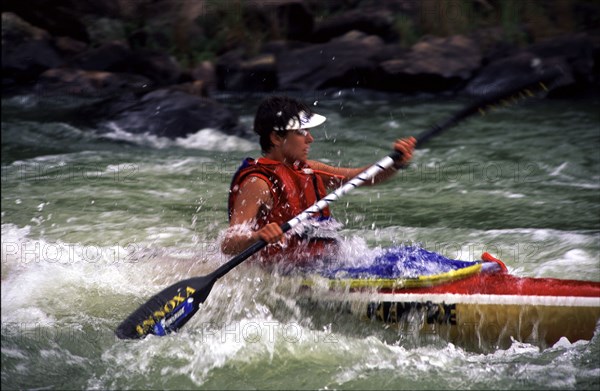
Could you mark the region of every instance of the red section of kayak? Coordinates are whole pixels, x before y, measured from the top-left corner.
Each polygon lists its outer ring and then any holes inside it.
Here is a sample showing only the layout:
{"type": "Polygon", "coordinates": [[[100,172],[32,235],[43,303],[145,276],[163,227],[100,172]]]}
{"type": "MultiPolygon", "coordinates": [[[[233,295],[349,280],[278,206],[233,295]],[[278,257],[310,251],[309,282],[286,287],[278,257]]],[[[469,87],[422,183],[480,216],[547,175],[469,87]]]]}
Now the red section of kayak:
{"type": "Polygon", "coordinates": [[[460,280],[434,286],[408,289],[381,290],[381,293],[420,293],[441,294],[445,293],[458,294],[514,295],[535,296],[589,297],[600,297],[600,282],[573,280],[566,280],[551,278],[540,278],[518,277],[505,273],[481,273],[460,280]]]}

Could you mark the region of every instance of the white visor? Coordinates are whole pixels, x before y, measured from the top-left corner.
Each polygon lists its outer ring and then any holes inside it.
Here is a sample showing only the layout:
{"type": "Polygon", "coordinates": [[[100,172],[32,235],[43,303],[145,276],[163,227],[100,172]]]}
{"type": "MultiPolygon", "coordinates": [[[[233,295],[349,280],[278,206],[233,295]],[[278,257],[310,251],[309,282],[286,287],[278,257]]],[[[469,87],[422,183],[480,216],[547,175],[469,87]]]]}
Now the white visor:
{"type": "Polygon", "coordinates": [[[322,124],[327,119],[324,116],[317,114],[308,115],[306,112],[302,111],[299,114],[300,120],[300,124],[295,117],[290,120],[286,126],[286,130],[291,130],[306,129],[315,127],[322,124]]]}

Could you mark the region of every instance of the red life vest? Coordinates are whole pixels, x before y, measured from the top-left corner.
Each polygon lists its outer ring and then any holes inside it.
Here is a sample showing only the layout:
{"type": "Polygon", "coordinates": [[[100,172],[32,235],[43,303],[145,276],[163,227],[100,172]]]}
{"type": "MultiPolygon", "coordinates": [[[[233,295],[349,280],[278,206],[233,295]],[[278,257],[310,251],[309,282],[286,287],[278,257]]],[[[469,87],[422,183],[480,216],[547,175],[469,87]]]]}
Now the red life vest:
{"type": "MultiPolygon", "coordinates": [[[[230,219],[239,188],[243,181],[250,177],[256,177],[265,181],[269,186],[273,200],[272,208],[258,217],[255,228],[257,230],[269,223],[275,222],[280,225],[290,220],[312,205],[326,195],[326,189],[320,174],[332,175],[321,171],[316,172],[306,163],[300,164],[292,168],[280,162],[264,158],[257,159],[247,158],[234,175],[230,188],[228,207],[230,219]]],[[[295,263],[302,262],[299,258],[303,258],[307,261],[311,258],[330,255],[320,253],[330,246],[324,246],[327,242],[331,245],[332,239],[324,240],[307,239],[295,234],[286,244],[285,248],[275,245],[268,246],[262,254],[264,260],[273,261],[284,259],[288,261],[293,259],[295,263]]],[[[329,208],[326,208],[315,217],[330,218],[329,208]]]]}
{"type": "MultiPolygon", "coordinates": [[[[229,204],[229,214],[231,218],[232,208],[240,185],[248,177],[257,177],[263,179],[269,186],[273,200],[273,208],[265,215],[260,217],[257,223],[259,229],[268,223],[275,222],[281,225],[296,216],[326,195],[326,189],[321,177],[314,172],[306,163],[291,168],[283,163],[265,158],[255,159],[247,158],[235,174],[230,187],[229,204]]],[[[321,212],[323,217],[331,216],[327,207],[321,212]]]]}

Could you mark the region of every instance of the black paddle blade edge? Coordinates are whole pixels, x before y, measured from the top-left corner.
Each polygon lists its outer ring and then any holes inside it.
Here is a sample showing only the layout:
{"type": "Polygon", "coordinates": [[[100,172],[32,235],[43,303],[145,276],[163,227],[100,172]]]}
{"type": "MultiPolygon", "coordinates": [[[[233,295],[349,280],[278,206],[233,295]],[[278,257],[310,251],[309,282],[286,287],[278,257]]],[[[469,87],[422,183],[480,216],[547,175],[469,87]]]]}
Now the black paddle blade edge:
{"type": "Polygon", "coordinates": [[[417,145],[424,143],[432,137],[464,120],[474,114],[484,114],[489,111],[501,107],[511,106],[521,101],[546,95],[548,91],[554,87],[555,82],[565,75],[559,67],[554,67],[536,75],[526,82],[515,84],[510,87],[496,90],[490,89],[489,93],[477,100],[446,120],[435,125],[417,136],[417,145]]]}
{"type": "MultiPolygon", "coordinates": [[[[538,74],[531,79],[521,83],[515,84],[510,87],[496,90],[492,89],[486,95],[481,97],[452,116],[444,121],[436,124],[416,136],[417,148],[426,142],[431,138],[456,125],[467,118],[475,114],[484,114],[488,111],[494,109],[499,106],[509,106],[525,99],[542,96],[552,89],[559,80],[564,76],[564,72],[558,67],[553,67],[538,74]]],[[[395,161],[399,161],[403,155],[398,151],[394,151],[387,156],[395,161]]]]}
{"type": "Polygon", "coordinates": [[[151,334],[159,336],[163,336],[178,330],[198,311],[199,307],[206,299],[216,280],[213,276],[196,277],[184,280],[172,285],[155,295],[131,314],[119,325],[115,331],[116,336],[121,339],[141,339],[151,334]]]}

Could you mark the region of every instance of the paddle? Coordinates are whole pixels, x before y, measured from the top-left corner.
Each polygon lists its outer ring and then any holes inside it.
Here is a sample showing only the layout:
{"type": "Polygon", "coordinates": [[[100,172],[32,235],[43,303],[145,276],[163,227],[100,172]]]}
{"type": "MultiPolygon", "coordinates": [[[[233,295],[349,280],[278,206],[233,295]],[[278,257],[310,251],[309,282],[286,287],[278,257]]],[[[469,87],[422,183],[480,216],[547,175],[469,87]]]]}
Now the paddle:
{"type": "MultiPolygon", "coordinates": [[[[180,329],[199,310],[199,306],[206,300],[215,282],[241,263],[265,247],[267,243],[263,240],[259,240],[207,276],[190,278],[173,284],[155,295],[126,318],[116,329],[116,335],[123,339],[133,339],[142,338],[150,334],[162,336],[180,329]]],[[[513,89],[503,91],[477,101],[461,110],[443,122],[438,123],[416,137],[418,146],[422,144],[431,138],[477,112],[483,112],[494,105],[499,104],[507,105],[520,99],[537,95],[530,89],[539,90],[547,90],[544,83],[548,83],[557,79],[557,72],[545,74],[531,82],[513,89]]],[[[390,167],[401,158],[401,153],[394,151],[327,196],[323,198],[294,218],[281,226],[282,232],[287,232],[295,226],[311,217],[353,189],[370,180],[380,172],[390,167]]]]}

